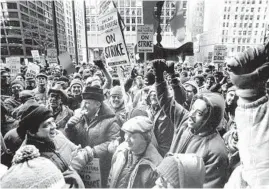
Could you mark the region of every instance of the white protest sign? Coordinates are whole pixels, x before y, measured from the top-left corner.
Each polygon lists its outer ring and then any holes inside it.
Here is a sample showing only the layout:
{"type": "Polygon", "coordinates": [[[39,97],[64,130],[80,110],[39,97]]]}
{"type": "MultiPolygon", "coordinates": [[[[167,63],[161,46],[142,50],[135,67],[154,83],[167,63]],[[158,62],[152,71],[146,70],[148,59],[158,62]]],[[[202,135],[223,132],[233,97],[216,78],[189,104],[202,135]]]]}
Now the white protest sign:
{"type": "Polygon", "coordinates": [[[16,74],[20,73],[21,64],[20,61],[20,57],[7,57],[6,60],[6,65],[10,70],[10,74],[11,76],[15,76],[16,74]]]}
{"type": "Polygon", "coordinates": [[[117,9],[113,9],[112,11],[98,18],[98,31],[99,29],[101,36],[100,35],[104,48],[104,56],[108,65],[109,66],[113,67],[114,66],[121,66],[129,64],[129,58],[128,58],[126,46],[123,38],[121,29],[119,24],[118,17],[117,9]]]}
{"type": "Polygon", "coordinates": [[[225,57],[227,54],[227,49],[226,45],[215,45],[214,47],[214,51],[213,62],[216,63],[224,63],[225,59],[225,57]]]}
{"type": "Polygon", "coordinates": [[[94,158],[91,162],[86,165],[79,173],[79,174],[84,182],[85,188],[101,188],[101,174],[99,160],[98,158],[94,158]]]}
{"type": "Polygon", "coordinates": [[[154,28],[153,24],[149,25],[138,25],[137,28],[137,52],[140,53],[144,53],[142,52],[148,53],[152,53],[154,50],[153,40],[154,28]]]}
{"type": "Polygon", "coordinates": [[[127,50],[129,54],[130,63],[133,65],[136,63],[135,57],[135,53],[134,49],[135,45],[134,43],[128,43],[126,44],[127,50]]]}
{"type": "Polygon", "coordinates": [[[63,53],[58,56],[59,58],[60,64],[61,64],[63,69],[66,70],[68,75],[75,72],[76,71],[75,66],[72,62],[70,55],[68,52],[64,52],[66,53],[63,53]]]}
{"type": "Polygon", "coordinates": [[[24,61],[26,66],[27,66],[29,62],[27,58],[25,58],[24,61]]]}
{"type": "Polygon", "coordinates": [[[27,67],[26,76],[27,77],[31,77],[35,78],[35,76],[39,73],[40,69],[41,68],[37,65],[33,63],[29,62],[27,67]]]}
{"type": "Polygon", "coordinates": [[[58,63],[57,58],[57,50],[53,48],[49,49],[47,49],[47,60],[49,64],[56,63],[58,63]]]}
{"type": "Polygon", "coordinates": [[[31,52],[33,59],[39,62],[40,62],[40,58],[38,50],[31,50],[31,52]]]}

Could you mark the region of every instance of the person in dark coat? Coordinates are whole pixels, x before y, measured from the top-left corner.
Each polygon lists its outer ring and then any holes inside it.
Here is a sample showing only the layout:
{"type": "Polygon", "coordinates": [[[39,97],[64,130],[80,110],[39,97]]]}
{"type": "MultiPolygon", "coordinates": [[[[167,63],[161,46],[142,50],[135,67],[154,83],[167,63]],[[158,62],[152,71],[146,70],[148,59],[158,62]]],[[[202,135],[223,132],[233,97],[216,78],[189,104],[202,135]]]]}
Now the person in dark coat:
{"type": "Polygon", "coordinates": [[[2,69],[4,70],[1,70],[1,96],[3,95],[7,96],[11,96],[12,94],[10,86],[11,78],[10,73],[6,70],[2,69]]]}
{"type": "Polygon", "coordinates": [[[65,131],[69,139],[73,142],[78,145],[79,144],[83,147],[88,146],[92,147],[94,153],[94,157],[100,159],[101,178],[102,182],[102,187],[106,186],[108,176],[110,168],[111,156],[108,150],[108,146],[110,142],[116,139],[120,136],[120,128],[118,124],[114,113],[104,101],[104,97],[103,90],[99,88],[94,87],[86,86],[82,92],[82,96],[83,100],[81,105],[81,109],[76,110],[74,116],[70,118],[70,119],[66,125],[65,131]]]}
{"type": "Polygon", "coordinates": [[[171,94],[169,94],[167,83],[164,81],[163,72],[167,69],[167,65],[165,64],[165,60],[154,60],[153,64],[156,74],[156,87],[158,100],[162,109],[174,124],[174,137],[169,152],[174,153],[194,153],[203,158],[206,170],[205,181],[203,186],[211,188],[221,188],[225,185],[228,163],[228,157],[224,142],[220,135],[216,130],[217,127],[223,118],[225,105],[223,97],[221,95],[214,93],[202,93],[194,96],[190,112],[177,103],[171,94]]]}
{"type": "Polygon", "coordinates": [[[70,93],[68,97],[68,105],[70,109],[74,111],[75,110],[79,108],[80,108],[80,107],[82,100],[82,92],[83,84],[81,80],[77,79],[73,79],[71,82],[69,89],[70,93]]]}

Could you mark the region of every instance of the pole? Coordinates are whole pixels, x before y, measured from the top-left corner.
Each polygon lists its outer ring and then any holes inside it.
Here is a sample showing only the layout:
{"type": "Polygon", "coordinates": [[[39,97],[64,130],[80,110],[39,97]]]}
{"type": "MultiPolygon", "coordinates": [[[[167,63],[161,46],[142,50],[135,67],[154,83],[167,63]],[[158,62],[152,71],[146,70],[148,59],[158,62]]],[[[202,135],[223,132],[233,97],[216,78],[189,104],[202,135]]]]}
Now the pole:
{"type": "Polygon", "coordinates": [[[84,0],[84,17],[85,25],[84,23],[85,27],[85,33],[86,47],[86,61],[89,62],[88,46],[88,42],[87,29],[86,14],[86,0],[84,0]]]}
{"type": "Polygon", "coordinates": [[[52,3],[52,12],[53,16],[52,14],[53,18],[53,29],[54,33],[55,47],[57,52],[57,56],[59,56],[59,46],[58,41],[57,26],[56,12],[55,7],[55,0],[53,0],[52,3]]]}
{"type": "Polygon", "coordinates": [[[76,27],[76,23],[75,19],[76,21],[75,8],[75,1],[73,0],[72,3],[73,20],[73,24],[74,36],[75,52],[76,64],[80,63],[78,61],[78,56],[77,41],[76,27]]]}
{"type": "Polygon", "coordinates": [[[144,52],[144,77],[146,77],[147,69],[147,52],[144,52]]]}

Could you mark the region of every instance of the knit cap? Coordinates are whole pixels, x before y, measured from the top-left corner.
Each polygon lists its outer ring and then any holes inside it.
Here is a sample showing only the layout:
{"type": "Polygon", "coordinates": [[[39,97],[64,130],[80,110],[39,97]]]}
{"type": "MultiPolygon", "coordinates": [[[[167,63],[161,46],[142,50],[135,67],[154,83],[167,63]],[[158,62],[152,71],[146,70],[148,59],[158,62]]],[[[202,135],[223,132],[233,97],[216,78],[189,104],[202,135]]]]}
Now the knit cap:
{"type": "Polygon", "coordinates": [[[81,88],[83,88],[83,84],[81,80],[77,79],[73,79],[71,82],[70,87],[71,89],[73,85],[77,84],[81,86],[81,88]]]}
{"type": "Polygon", "coordinates": [[[16,80],[12,81],[11,86],[16,85],[14,84],[18,84],[21,85],[24,89],[25,87],[25,86],[23,82],[19,80],[14,79],[16,80]]]}
{"type": "Polygon", "coordinates": [[[1,179],[1,188],[63,188],[65,185],[65,181],[63,176],[60,170],[48,159],[40,156],[39,150],[35,146],[31,145],[26,145],[17,150],[15,155],[12,161],[14,163],[9,170],[5,173],[1,179]]]}
{"type": "Polygon", "coordinates": [[[103,102],[105,97],[104,98],[103,90],[99,88],[94,87],[86,86],[83,91],[82,94],[82,98],[85,99],[91,99],[96,100],[100,102],[103,102]]]}
{"type": "Polygon", "coordinates": [[[110,89],[110,95],[113,96],[111,95],[116,95],[123,96],[123,94],[120,86],[116,86],[110,89]]]}

